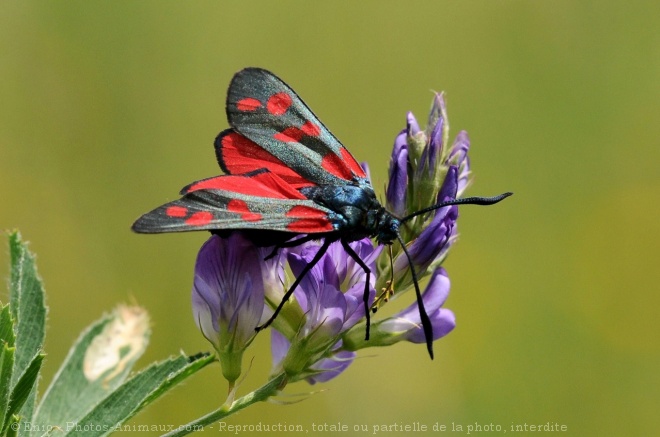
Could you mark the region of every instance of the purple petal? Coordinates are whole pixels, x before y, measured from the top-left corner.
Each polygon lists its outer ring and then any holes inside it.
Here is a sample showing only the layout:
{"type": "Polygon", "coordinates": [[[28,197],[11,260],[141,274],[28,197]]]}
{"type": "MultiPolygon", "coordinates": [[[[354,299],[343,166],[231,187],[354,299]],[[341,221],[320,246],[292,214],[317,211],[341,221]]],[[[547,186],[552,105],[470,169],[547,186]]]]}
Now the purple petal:
{"type": "Polygon", "coordinates": [[[420,128],[418,123],[415,117],[412,112],[408,112],[407,115],[407,124],[406,131],[408,135],[409,136],[413,136],[418,135],[416,134],[420,132],[420,128]]]}
{"type": "Polygon", "coordinates": [[[321,360],[312,366],[312,370],[321,372],[307,378],[308,383],[313,384],[321,382],[326,382],[334,378],[344,371],[353,361],[356,357],[356,353],[351,351],[340,351],[333,354],[331,358],[326,358],[321,360]]]}
{"type": "MultiPolygon", "coordinates": [[[[345,321],[347,306],[346,298],[339,288],[342,282],[341,273],[345,277],[347,255],[339,242],[332,243],[327,252],[305,277],[301,281],[298,287],[294,292],[296,299],[302,310],[306,315],[305,324],[301,331],[303,334],[313,332],[317,335],[334,336],[341,332],[345,321]]],[[[298,253],[292,252],[288,253],[288,260],[294,275],[299,275],[304,267],[312,260],[319,248],[316,244],[309,244],[298,253]]]]}
{"type": "Polygon", "coordinates": [[[387,204],[392,212],[400,216],[405,214],[406,200],[408,184],[408,153],[406,136],[406,132],[403,131],[396,137],[390,162],[388,185],[386,191],[387,204]]]}
{"type": "Polygon", "coordinates": [[[470,167],[470,162],[468,154],[470,143],[469,137],[466,131],[461,131],[457,136],[452,146],[448,161],[457,166],[459,170],[458,181],[458,187],[457,191],[459,195],[465,190],[469,181],[470,167]]]}
{"type": "MultiPolygon", "coordinates": [[[[445,302],[448,297],[450,289],[450,282],[445,268],[439,267],[433,273],[422,295],[423,302],[428,314],[438,310],[445,302]]],[[[397,314],[395,317],[404,318],[412,321],[415,323],[421,323],[417,303],[415,302],[397,314]]]]}
{"type": "MultiPolygon", "coordinates": [[[[192,298],[193,317],[198,327],[206,339],[208,339],[213,345],[220,345],[219,330],[216,317],[214,317],[211,309],[212,305],[205,301],[203,296],[193,289],[192,298]]],[[[217,304],[213,307],[217,308],[217,304]]]]}
{"type": "MultiPolygon", "coordinates": [[[[372,273],[370,282],[375,283],[376,260],[384,247],[381,245],[375,246],[369,237],[364,239],[348,243],[362,261],[369,267],[372,273]]],[[[346,254],[347,258],[347,267],[346,276],[341,277],[342,282],[348,281],[349,287],[358,282],[364,282],[366,279],[366,274],[361,266],[346,254]]]]}
{"type": "MultiPolygon", "coordinates": [[[[433,274],[422,296],[426,311],[430,318],[433,329],[433,340],[436,340],[448,334],[455,326],[455,318],[453,312],[442,307],[448,296],[450,287],[450,282],[446,272],[443,268],[438,268],[433,274]]],[[[416,343],[426,343],[425,335],[422,326],[416,301],[404,310],[380,324],[379,329],[397,335],[401,335],[404,340],[416,343]]]]}
{"type": "Polygon", "coordinates": [[[193,312],[197,322],[207,338],[216,340],[227,335],[233,337],[238,345],[245,343],[254,335],[254,329],[258,324],[264,309],[264,270],[268,268],[256,247],[239,232],[234,232],[227,238],[212,236],[201,248],[197,258],[192,294],[193,312]],[[215,333],[209,332],[211,326],[215,333]]]}
{"type": "Polygon", "coordinates": [[[458,186],[458,167],[451,165],[449,167],[441,188],[439,191],[437,198],[437,202],[440,203],[449,200],[455,199],[457,194],[458,186]]]}
{"type": "Polygon", "coordinates": [[[452,145],[449,157],[452,163],[460,167],[461,164],[467,157],[470,146],[470,141],[468,133],[464,130],[461,130],[457,135],[452,145]]]}
{"type": "MultiPolygon", "coordinates": [[[[429,315],[433,329],[433,341],[434,341],[445,336],[455,328],[455,317],[453,311],[446,309],[439,309],[439,310],[429,315]]],[[[426,342],[426,338],[422,327],[420,325],[415,327],[415,329],[410,330],[404,337],[405,340],[413,343],[421,344],[426,342]]]]}
{"type": "Polygon", "coordinates": [[[346,301],[341,291],[328,284],[322,284],[322,286],[315,290],[305,290],[309,300],[309,305],[306,311],[306,319],[304,331],[311,333],[313,331],[315,335],[322,335],[329,338],[338,335],[342,330],[344,324],[346,313],[346,301]]]}

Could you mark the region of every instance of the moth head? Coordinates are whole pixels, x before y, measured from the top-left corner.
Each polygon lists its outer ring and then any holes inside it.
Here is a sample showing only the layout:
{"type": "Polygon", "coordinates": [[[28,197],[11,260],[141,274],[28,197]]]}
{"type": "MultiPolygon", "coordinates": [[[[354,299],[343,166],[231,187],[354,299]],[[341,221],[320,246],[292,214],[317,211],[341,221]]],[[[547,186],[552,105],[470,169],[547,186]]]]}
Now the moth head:
{"type": "Polygon", "coordinates": [[[379,244],[390,245],[396,240],[399,234],[400,220],[396,218],[385,210],[383,208],[379,213],[380,216],[378,222],[376,237],[376,239],[379,244]]]}

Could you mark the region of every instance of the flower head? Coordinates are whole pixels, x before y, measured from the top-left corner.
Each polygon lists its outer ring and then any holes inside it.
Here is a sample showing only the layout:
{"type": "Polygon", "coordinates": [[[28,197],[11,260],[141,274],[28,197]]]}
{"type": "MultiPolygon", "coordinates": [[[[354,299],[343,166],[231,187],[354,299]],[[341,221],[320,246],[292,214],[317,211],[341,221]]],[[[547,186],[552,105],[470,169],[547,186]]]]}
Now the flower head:
{"type": "MultiPolygon", "coordinates": [[[[465,131],[460,131],[451,147],[447,147],[449,135],[449,125],[444,94],[435,93],[426,129],[421,130],[414,116],[408,112],[406,120],[406,128],[397,135],[390,163],[390,178],[386,194],[387,206],[395,215],[402,217],[435,204],[456,198],[462,194],[469,182],[469,137],[465,131]]],[[[410,253],[415,270],[420,278],[432,272],[435,266],[441,263],[457,234],[456,225],[459,210],[455,205],[412,218],[401,227],[400,231],[410,253]]],[[[413,282],[407,257],[396,245],[393,249],[394,262],[390,265],[389,254],[382,254],[378,262],[379,274],[377,289],[396,290],[406,290],[413,282]]]]}

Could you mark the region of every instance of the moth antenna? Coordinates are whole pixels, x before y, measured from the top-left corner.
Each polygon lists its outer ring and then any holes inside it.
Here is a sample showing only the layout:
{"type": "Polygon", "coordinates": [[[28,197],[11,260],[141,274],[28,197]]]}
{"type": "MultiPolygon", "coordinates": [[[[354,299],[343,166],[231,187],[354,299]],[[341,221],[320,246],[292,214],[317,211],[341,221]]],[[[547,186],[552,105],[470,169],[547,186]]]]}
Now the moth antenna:
{"type": "Polygon", "coordinates": [[[431,322],[426,312],[423,302],[419,286],[416,272],[410,255],[401,236],[397,232],[397,238],[405,254],[409,264],[414,285],[419,312],[426,341],[427,349],[431,359],[435,358],[434,357],[432,344],[433,340],[433,330],[431,322]]]}
{"type": "Polygon", "coordinates": [[[404,223],[417,216],[447,206],[464,204],[487,205],[492,205],[514,194],[511,192],[507,192],[497,196],[491,197],[472,197],[455,199],[439,203],[415,212],[401,219],[400,222],[404,223]]]}

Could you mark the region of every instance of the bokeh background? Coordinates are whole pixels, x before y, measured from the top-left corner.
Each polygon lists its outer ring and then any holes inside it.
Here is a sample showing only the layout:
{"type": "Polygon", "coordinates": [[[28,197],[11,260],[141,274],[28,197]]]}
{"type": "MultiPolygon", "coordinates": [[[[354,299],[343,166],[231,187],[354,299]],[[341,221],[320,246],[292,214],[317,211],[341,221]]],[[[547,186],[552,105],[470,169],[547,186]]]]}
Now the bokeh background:
{"type": "MultiPolygon", "coordinates": [[[[287,387],[287,393],[320,392],[295,405],[258,404],[230,420],[237,424],[267,423],[376,425],[424,423],[498,425],[559,423],[573,435],[651,435],[657,433],[660,404],[659,242],[660,230],[660,3],[652,1],[469,1],[369,2],[246,1],[40,2],[3,1],[0,10],[0,229],[19,228],[37,255],[50,306],[45,379],[50,379],[81,329],[120,302],[138,302],[151,312],[154,334],[141,366],[184,349],[188,354],[210,349],[193,324],[189,302],[193,263],[205,234],[149,236],[131,234],[129,226],[143,212],[175,197],[183,184],[219,173],[212,150],[213,137],[227,126],[224,111],[225,90],[233,73],[246,66],[265,66],[286,80],[360,160],[369,160],[375,185],[382,194],[393,136],[403,127],[408,109],[424,120],[435,89],[446,91],[453,135],[461,128],[471,133],[474,182],[468,194],[491,195],[511,189],[516,196],[493,208],[462,207],[460,240],[446,264],[453,284],[448,306],[457,314],[458,329],[435,345],[437,358],[430,362],[423,347],[406,345],[365,352],[339,379],[311,388],[303,383],[287,387]]],[[[131,421],[136,424],[184,424],[222,403],[226,388],[217,367],[212,366],[131,421]]],[[[270,367],[268,339],[262,335],[247,357],[255,360],[242,393],[258,386],[270,367]]],[[[7,277],[7,249],[0,250],[1,273],[7,277]]]]}

